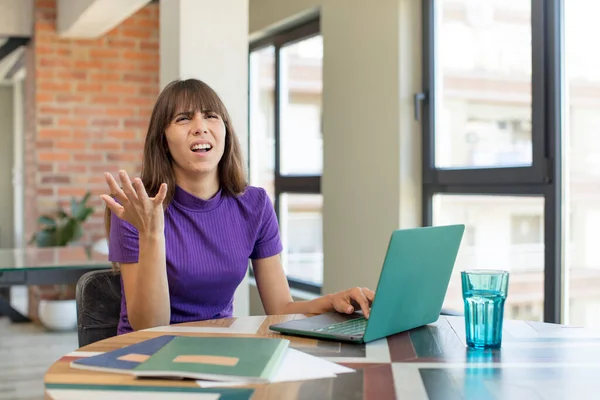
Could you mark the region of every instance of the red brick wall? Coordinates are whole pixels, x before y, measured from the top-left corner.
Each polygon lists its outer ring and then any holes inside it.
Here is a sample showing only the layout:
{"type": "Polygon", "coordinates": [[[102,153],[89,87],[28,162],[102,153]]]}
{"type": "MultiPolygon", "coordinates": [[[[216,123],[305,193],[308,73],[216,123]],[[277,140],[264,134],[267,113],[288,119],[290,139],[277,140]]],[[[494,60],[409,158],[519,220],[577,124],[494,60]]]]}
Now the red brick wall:
{"type": "MultiPolygon", "coordinates": [[[[139,173],[142,147],[152,107],[159,90],[158,3],[150,4],[104,36],[90,40],[60,39],[55,30],[56,0],[36,0],[34,38],[28,48],[27,112],[25,169],[26,177],[26,238],[30,237],[36,227],[36,220],[39,215],[56,210],[58,204],[67,205],[72,196],[81,197],[89,189],[92,193],[91,204],[97,210],[84,226],[85,235],[84,240],[88,243],[104,236],[103,216],[104,206],[98,195],[108,191],[102,172],[108,171],[114,173],[122,168],[133,174],[139,173]]],[[[30,297],[30,314],[34,317],[38,294],[30,297]]]]}
{"type": "MultiPolygon", "coordinates": [[[[101,38],[86,40],[60,39],[55,32],[56,0],[36,0],[35,37],[33,45],[35,60],[35,105],[36,119],[34,156],[27,159],[28,166],[35,171],[35,192],[28,186],[28,193],[35,194],[38,214],[54,210],[59,202],[68,202],[72,196],[80,197],[88,190],[92,191],[96,212],[86,225],[86,240],[93,240],[104,236],[102,217],[103,206],[97,195],[108,191],[103,176],[104,171],[115,172],[121,167],[132,173],[139,172],[142,147],[152,106],[158,93],[158,70],[159,64],[158,41],[158,4],[150,4],[101,38]]],[[[36,217],[33,212],[28,218],[36,217]]]]}

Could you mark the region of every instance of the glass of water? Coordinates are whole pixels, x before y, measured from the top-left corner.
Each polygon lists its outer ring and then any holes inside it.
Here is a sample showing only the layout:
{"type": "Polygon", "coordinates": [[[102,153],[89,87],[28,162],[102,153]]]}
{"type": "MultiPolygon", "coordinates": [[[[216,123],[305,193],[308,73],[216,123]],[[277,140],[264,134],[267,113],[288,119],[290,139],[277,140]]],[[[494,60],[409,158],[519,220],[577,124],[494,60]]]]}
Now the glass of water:
{"type": "Polygon", "coordinates": [[[473,270],[461,272],[466,334],[466,342],[469,347],[485,349],[501,347],[504,311],[504,306],[507,295],[509,276],[508,271],[496,270],[473,270]]]}

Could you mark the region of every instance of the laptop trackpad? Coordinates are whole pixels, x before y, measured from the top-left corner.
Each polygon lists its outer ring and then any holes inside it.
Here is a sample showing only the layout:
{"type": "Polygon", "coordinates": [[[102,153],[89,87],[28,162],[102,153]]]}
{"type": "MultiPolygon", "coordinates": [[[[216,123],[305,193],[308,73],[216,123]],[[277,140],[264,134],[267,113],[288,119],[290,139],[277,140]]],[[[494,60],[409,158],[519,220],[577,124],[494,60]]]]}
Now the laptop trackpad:
{"type": "Polygon", "coordinates": [[[298,320],[294,320],[279,324],[278,325],[283,327],[284,326],[289,329],[293,329],[312,330],[329,325],[363,317],[362,312],[356,312],[352,314],[343,314],[334,312],[327,313],[298,320]]]}

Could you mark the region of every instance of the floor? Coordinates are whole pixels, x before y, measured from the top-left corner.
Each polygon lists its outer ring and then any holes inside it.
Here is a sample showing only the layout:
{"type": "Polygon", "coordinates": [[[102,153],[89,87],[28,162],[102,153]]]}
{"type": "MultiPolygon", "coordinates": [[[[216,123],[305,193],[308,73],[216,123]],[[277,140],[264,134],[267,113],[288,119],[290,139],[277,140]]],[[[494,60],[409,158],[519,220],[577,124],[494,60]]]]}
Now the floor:
{"type": "Polygon", "coordinates": [[[48,332],[41,326],[30,323],[12,323],[6,318],[0,318],[0,399],[7,400],[43,399],[43,376],[50,365],[60,357],[78,348],[77,332],[48,332]]]}

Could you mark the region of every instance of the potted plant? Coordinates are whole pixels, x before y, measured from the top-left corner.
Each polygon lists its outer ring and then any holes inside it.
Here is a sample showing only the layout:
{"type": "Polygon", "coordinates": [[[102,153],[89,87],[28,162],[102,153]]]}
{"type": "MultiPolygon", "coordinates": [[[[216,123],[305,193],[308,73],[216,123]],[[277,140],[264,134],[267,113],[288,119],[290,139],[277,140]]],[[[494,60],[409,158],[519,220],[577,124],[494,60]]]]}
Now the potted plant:
{"type": "MultiPolygon", "coordinates": [[[[87,205],[91,193],[87,192],[79,202],[76,198],[71,198],[70,213],[59,207],[55,215],[41,215],[37,221],[41,229],[33,235],[29,243],[34,243],[39,247],[56,247],[74,245],[83,237],[83,224],[95,210],[87,205]]],[[[76,328],[76,309],[74,285],[61,284],[57,296],[43,296],[40,300],[38,307],[38,315],[41,323],[49,330],[71,330],[76,328]]]]}

